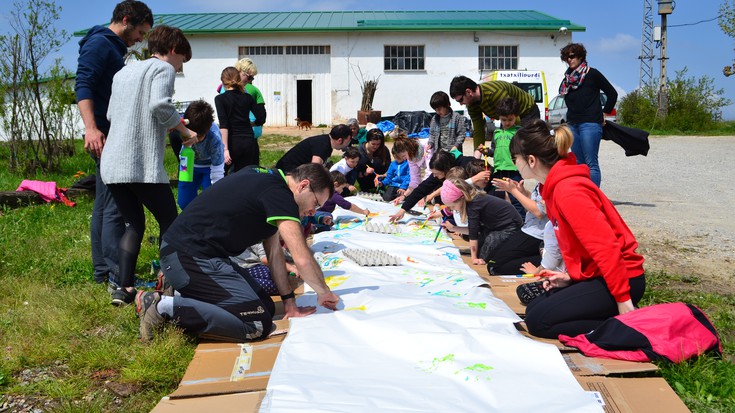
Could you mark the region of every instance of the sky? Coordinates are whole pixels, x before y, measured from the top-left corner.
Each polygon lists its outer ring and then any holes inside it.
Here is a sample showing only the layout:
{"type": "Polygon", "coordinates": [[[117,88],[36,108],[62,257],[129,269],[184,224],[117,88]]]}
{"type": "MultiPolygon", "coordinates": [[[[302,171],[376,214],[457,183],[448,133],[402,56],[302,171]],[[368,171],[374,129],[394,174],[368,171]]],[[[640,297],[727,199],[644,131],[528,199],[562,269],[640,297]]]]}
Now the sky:
{"type": "MultiPolygon", "coordinates": [[[[145,3],[156,13],[250,12],[275,11],[332,11],[365,10],[367,5],[373,10],[535,10],[586,27],[586,32],[573,32],[573,41],[584,44],[588,52],[588,63],[602,72],[617,89],[627,93],[638,87],[640,75],[640,62],[643,15],[643,0],[618,0],[614,2],[583,2],[568,0],[541,1],[535,0],[493,1],[466,0],[459,3],[434,0],[373,0],[369,1],[343,0],[338,1],[326,0],[218,0],[214,1],[196,0],[149,0],[145,3]]],[[[715,88],[724,89],[724,97],[735,101],[735,76],[726,79],[721,69],[735,59],[735,40],[724,34],[719,27],[716,18],[723,0],[705,0],[695,1],[683,0],[675,3],[674,12],[668,16],[667,71],[670,80],[680,70],[687,69],[687,76],[698,78],[706,76],[714,80],[715,88]]],[[[55,0],[62,8],[61,17],[55,26],[70,33],[109,21],[117,0],[55,0]]],[[[58,53],[65,67],[75,71],[79,37],[72,37],[58,53]]],[[[0,0],[0,22],[5,23],[14,1],[27,0],[0,0]]],[[[723,118],[735,121],[735,102],[723,110],[723,118]]],[[[658,79],[660,48],[654,48],[654,79],[658,79]]],[[[660,25],[656,0],[652,0],[654,25],[660,25]]],[[[7,33],[9,25],[0,23],[0,33],[7,33]]]]}

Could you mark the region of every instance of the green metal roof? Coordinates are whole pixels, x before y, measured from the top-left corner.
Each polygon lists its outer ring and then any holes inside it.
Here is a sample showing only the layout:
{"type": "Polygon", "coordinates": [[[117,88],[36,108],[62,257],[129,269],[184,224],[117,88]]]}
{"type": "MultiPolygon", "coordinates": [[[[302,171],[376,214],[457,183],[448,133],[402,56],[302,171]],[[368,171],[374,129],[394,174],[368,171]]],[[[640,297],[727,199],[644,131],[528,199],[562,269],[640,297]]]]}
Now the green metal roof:
{"type": "MultiPolygon", "coordinates": [[[[481,10],[477,11],[346,11],[324,12],[277,12],[229,13],[154,14],[155,24],[165,24],[179,28],[188,34],[202,33],[211,34],[268,32],[318,32],[341,31],[436,31],[517,30],[540,31],[557,30],[561,27],[565,27],[570,31],[585,31],[586,27],[533,10],[481,10]]],[[[73,33],[77,36],[83,36],[88,29],[73,33]]]]}

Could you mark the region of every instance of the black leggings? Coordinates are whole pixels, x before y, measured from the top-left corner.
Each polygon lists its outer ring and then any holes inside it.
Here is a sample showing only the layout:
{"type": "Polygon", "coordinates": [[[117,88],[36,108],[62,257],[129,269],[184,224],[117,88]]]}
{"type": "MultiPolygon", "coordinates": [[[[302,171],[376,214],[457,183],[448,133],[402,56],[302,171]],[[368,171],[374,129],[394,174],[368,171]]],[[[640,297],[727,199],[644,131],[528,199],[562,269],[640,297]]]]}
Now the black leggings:
{"type": "Polygon", "coordinates": [[[537,266],[540,264],[541,258],[539,248],[542,240],[532,237],[519,229],[503,242],[491,258],[493,262],[488,262],[487,267],[489,273],[493,275],[511,275],[522,273],[521,266],[526,262],[530,262],[537,266]]]}
{"type": "Polygon", "coordinates": [[[126,224],[126,228],[118,246],[120,287],[134,287],[134,273],[145,229],[145,219],[144,206],[153,214],[159,225],[159,240],[177,216],[178,212],[170,185],[164,184],[130,183],[124,184],[110,184],[108,187],[126,224]]]}
{"type": "Polygon", "coordinates": [[[231,172],[233,173],[252,165],[259,166],[260,157],[260,153],[258,141],[252,136],[237,137],[231,137],[229,149],[232,160],[231,172]]]}
{"type": "MultiPolygon", "coordinates": [[[[615,300],[602,277],[597,277],[574,283],[567,287],[554,289],[543,295],[536,298],[527,305],[525,322],[530,333],[535,336],[555,339],[560,334],[571,336],[588,333],[596,328],[607,319],[618,315],[618,308],[615,300]]],[[[645,275],[640,276],[629,279],[631,299],[634,305],[638,304],[645,291],[645,275]]]]}

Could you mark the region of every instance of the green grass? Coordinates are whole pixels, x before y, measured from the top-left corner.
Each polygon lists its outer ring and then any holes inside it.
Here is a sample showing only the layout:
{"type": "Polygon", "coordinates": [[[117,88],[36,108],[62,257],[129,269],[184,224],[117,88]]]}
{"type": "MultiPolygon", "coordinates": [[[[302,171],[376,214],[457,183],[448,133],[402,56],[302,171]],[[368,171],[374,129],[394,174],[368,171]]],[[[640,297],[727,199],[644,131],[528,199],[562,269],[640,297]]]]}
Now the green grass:
{"type": "Polygon", "coordinates": [[[664,129],[659,129],[654,126],[652,129],[648,129],[651,135],[668,136],[735,136],[735,121],[724,121],[716,124],[714,129],[706,131],[696,131],[694,132],[690,131],[686,132],[674,129],[670,130],[664,129]]]}
{"type": "MultiPolygon", "coordinates": [[[[84,196],[76,198],[77,206],[73,208],[49,204],[1,210],[0,221],[0,348],[4,349],[0,363],[0,406],[4,395],[53,401],[51,412],[106,412],[110,411],[147,412],[163,397],[175,389],[192,357],[196,343],[173,328],[169,328],[150,345],[142,345],[137,338],[137,319],[133,308],[116,308],[109,305],[109,295],[103,286],[92,283],[92,266],[89,249],[89,223],[93,200],[84,196]],[[129,388],[133,393],[126,397],[117,397],[107,388],[106,381],[129,388]]],[[[647,273],[648,287],[643,305],[681,300],[697,305],[709,315],[722,335],[725,355],[722,359],[708,356],[676,365],[660,362],[661,373],[691,410],[698,412],[735,412],[735,366],[732,362],[735,346],[735,296],[719,293],[697,277],[660,273],[647,273]]],[[[94,174],[94,163],[81,151],[67,161],[60,173],[26,178],[57,181],[60,186],[70,186],[76,179],[72,177],[78,170],[94,174]]],[[[287,147],[294,144],[299,138],[272,135],[261,138],[261,164],[271,167],[287,147]]],[[[158,256],[157,248],[146,240],[157,235],[155,220],[148,214],[148,225],[136,271],[141,278],[149,277],[150,261],[158,256]]],[[[7,150],[0,144],[0,189],[13,191],[23,178],[7,172],[7,150]]],[[[167,151],[166,161],[167,169],[173,178],[177,163],[171,151],[167,151]]]]}
{"type": "Polygon", "coordinates": [[[678,364],[661,362],[655,363],[660,367],[662,375],[690,409],[695,412],[735,412],[735,365],[732,358],[735,353],[735,296],[730,294],[719,294],[702,285],[702,281],[695,277],[670,274],[663,272],[646,273],[647,291],[640,305],[648,305],[669,302],[685,302],[695,305],[704,311],[715,325],[720,335],[723,345],[723,358],[707,355],[678,364]]]}

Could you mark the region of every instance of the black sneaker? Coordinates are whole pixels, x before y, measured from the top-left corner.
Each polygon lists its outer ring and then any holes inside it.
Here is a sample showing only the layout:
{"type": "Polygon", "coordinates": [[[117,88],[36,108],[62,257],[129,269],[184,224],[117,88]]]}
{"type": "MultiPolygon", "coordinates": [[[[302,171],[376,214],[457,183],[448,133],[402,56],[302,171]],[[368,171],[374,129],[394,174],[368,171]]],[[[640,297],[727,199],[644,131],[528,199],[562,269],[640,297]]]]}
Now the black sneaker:
{"type": "Polygon", "coordinates": [[[517,287],[516,292],[518,296],[520,301],[522,305],[527,305],[536,298],[546,293],[546,291],[543,287],[543,281],[536,281],[538,282],[533,282],[522,284],[517,287]]]}
{"type": "Polygon", "coordinates": [[[136,309],[139,319],[139,331],[140,339],[145,342],[153,340],[155,332],[159,331],[163,326],[165,321],[163,317],[157,310],[157,305],[161,298],[160,294],[156,292],[151,292],[139,291],[135,298],[136,309]]]}
{"type": "Polygon", "coordinates": [[[124,306],[133,302],[135,298],[137,292],[134,288],[132,291],[128,291],[124,288],[118,288],[111,292],[111,304],[117,306],[124,306]]]}

